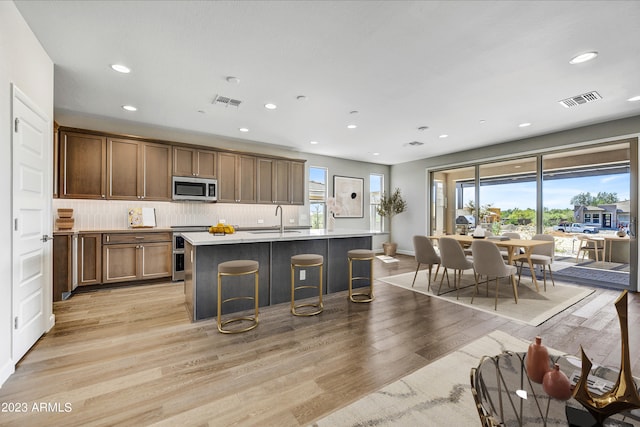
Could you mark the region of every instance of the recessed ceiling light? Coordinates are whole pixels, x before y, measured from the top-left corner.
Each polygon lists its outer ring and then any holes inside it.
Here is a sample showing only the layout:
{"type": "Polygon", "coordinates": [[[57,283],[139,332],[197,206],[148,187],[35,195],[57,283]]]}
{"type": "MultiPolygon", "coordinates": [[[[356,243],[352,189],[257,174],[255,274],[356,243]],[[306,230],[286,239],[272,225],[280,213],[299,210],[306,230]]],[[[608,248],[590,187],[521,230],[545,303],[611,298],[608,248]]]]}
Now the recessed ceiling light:
{"type": "Polygon", "coordinates": [[[226,81],[233,84],[238,84],[240,83],[240,79],[236,77],[232,76],[228,76],[227,78],[226,76],[226,81]]]}
{"type": "Polygon", "coordinates": [[[486,122],[486,120],[480,120],[479,123],[481,124],[485,124],[486,122]]]}
{"type": "Polygon", "coordinates": [[[572,58],[569,62],[571,64],[576,64],[586,62],[595,58],[598,54],[597,52],[593,51],[591,52],[587,52],[576,56],[572,58]]]}
{"type": "Polygon", "coordinates": [[[359,111],[355,110],[353,110],[348,113],[354,115],[359,113],[359,111]]]}
{"type": "Polygon", "coordinates": [[[245,127],[242,127],[238,129],[240,130],[238,131],[243,132],[249,132],[249,129],[245,127]]]}
{"type": "Polygon", "coordinates": [[[419,127],[418,128],[419,131],[424,131],[428,129],[428,126],[421,126],[419,127]]]}
{"type": "Polygon", "coordinates": [[[347,125],[347,128],[350,129],[356,129],[357,127],[358,126],[354,124],[351,124],[347,125]]]}
{"type": "Polygon", "coordinates": [[[207,113],[203,110],[201,109],[196,111],[201,114],[205,114],[207,113]]]}
{"type": "Polygon", "coordinates": [[[272,103],[268,103],[264,105],[265,108],[271,110],[275,110],[277,107],[278,106],[272,103]]]}
{"type": "Polygon", "coordinates": [[[132,111],[137,111],[137,108],[131,105],[123,105],[122,107],[124,110],[134,112],[132,111]]]}
{"type": "Polygon", "coordinates": [[[531,123],[527,122],[523,123],[520,123],[518,126],[522,128],[526,127],[531,126],[531,123]]]}
{"type": "Polygon", "coordinates": [[[640,94],[639,96],[635,96],[628,99],[626,100],[632,102],[640,101],[640,94]]]}
{"type": "Polygon", "coordinates": [[[448,136],[448,134],[443,134],[439,135],[439,138],[447,138],[448,136]]]}
{"type": "Polygon", "coordinates": [[[310,141],[310,144],[315,145],[316,145],[320,142],[316,141],[310,141]]]}
{"type": "Polygon", "coordinates": [[[127,66],[119,64],[112,64],[111,67],[113,70],[122,73],[130,73],[131,70],[127,66]]]}
{"type": "Polygon", "coordinates": [[[308,98],[304,95],[299,95],[295,98],[299,101],[306,101],[307,99],[308,98]]]}
{"type": "Polygon", "coordinates": [[[378,156],[381,154],[378,152],[373,152],[372,155],[374,156],[378,156]]]}

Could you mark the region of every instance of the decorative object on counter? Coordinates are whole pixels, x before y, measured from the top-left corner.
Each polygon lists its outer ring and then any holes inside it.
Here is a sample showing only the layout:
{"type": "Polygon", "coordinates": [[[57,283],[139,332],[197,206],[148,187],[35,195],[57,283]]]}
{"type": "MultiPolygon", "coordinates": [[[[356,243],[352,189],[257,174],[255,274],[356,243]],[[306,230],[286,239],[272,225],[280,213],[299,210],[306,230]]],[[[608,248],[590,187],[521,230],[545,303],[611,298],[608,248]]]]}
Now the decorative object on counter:
{"type": "Polygon", "coordinates": [[[620,412],[640,408],[640,397],[636,388],[631,371],[628,329],[627,304],[628,293],[625,289],[614,304],[618,315],[621,332],[621,368],[616,382],[611,390],[599,396],[593,396],[588,389],[588,375],[591,371],[592,364],[581,345],[582,366],[580,379],[576,385],[572,396],[585,407],[597,421],[599,425],[603,425],[605,419],[620,412]]]}
{"type": "Polygon", "coordinates": [[[56,211],[58,212],[58,217],[55,222],[56,226],[59,230],[68,230],[73,228],[74,224],[74,219],[72,218],[73,214],[73,208],[60,208],[56,211]]]}
{"type": "Polygon", "coordinates": [[[130,228],[149,228],[156,227],[156,217],[155,208],[144,208],[139,207],[135,208],[130,208],[128,211],[128,222],[130,228]]]}
{"type": "MultiPolygon", "coordinates": [[[[391,232],[392,224],[392,217],[407,210],[407,202],[402,198],[400,189],[396,188],[393,194],[387,196],[383,193],[380,199],[380,202],[377,209],[377,213],[383,218],[388,217],[389,219],[388,227],[389,235],[389,239],[393,238],[391,232]]],[[[390,241],[383,243],[384,254],[388,256],[395,257],[397,248],[397,243],[390,241]]]]}
{"type": "Polygon", "coordinates": [[[235,229],[233,225],[224,224],[222,223],[218,223],[217,225],[209,227],[209,233],[210,233],[214,235],[221,235],[231,234],[235,233],[235,229]]]}
{"type": "Polygon", "coordinates": [[[473,231],[472,236],[475,238],[485,238],[485,232],[484,228],[480,225],[473,231]]]}
{"type": "Polygon", "coordinates": [[[529,345],[526,357],[526,369],[528,377],[533,381],[542,385],[544,376],[550,370],[550,360],[547,348],[541,343],[541,336],[536,336],[534,342],[529,345]]]}
{"type": "Polygon", "coordinates": [[[554,368],[545,373],[542,381],[543,389],[548,395],[559,400],[567,400],[572,397],[573,390],[572,392],[571,384],[567,376],[560,369],[560,367],[558,363],[554,364],[554,368]]]}
{"type": "Polygon", "coordinates": [[[358,178],[346,177],[334,175],[334,197],[338,206],[342,209],[334,214],[336,217],[363,218],[364,206],[363,196],[364,182],[364,178],[358,178]]]}
{"type": "Polygon", "coordinates": [[[331,197],[327,199],[327,211],[328,211],[326,227],[327,231],[333,231],[335,226],[335,216],[340,214],[342,211],[341,207],[338,205],[335,197],[331,197]]]}

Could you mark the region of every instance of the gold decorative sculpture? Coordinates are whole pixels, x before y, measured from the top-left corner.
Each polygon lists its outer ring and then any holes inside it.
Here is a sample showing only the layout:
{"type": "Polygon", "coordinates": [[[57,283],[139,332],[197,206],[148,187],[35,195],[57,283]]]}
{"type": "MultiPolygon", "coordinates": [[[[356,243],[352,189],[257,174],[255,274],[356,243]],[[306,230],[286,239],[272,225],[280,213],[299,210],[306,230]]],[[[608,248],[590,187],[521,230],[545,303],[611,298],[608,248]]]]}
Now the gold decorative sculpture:
{"type": "Polygon", "coordinates": [[[585,407],[594,417],[599,425],[603,425],[604,420],[611,415],[627,410],[640,408],[640,397],[634,383],[630,366],[630,359],[627,310],[627,291],[625,290],[615,302],[621,329],[621,369],[614,387],[609,391],[598,397],[592,396],[587,387],[587,378],[591,370],[592,364],[581,346],[582,367],[580,379],[576,385],[572,396],[585,407]]]}

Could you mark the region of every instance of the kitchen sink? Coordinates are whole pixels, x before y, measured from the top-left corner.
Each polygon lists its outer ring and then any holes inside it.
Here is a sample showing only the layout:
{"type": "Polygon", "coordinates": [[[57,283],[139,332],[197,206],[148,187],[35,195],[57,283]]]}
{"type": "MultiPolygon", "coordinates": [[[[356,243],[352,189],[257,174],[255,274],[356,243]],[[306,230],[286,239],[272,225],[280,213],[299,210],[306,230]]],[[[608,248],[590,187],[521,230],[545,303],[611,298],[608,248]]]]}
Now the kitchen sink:
{"type": "MultiPolygon", "coordinates": [[[[267,234],[280,233],[280,231],[276,229],[277,230],[268,230],[252,231],[248,233],[252,234],[267,234]]],[[[300,231],[296,230],[286,230],[281,233],[300,233],[300,231]]]]}

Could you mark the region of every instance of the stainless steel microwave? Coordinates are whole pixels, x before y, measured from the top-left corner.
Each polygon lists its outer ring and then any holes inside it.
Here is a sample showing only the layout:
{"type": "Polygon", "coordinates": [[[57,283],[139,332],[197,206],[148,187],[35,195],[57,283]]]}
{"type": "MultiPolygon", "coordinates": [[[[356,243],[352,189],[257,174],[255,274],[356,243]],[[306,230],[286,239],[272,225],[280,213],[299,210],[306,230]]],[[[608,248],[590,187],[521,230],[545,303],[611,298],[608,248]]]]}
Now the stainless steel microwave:
{"type": "Polygon", "coordinates": [[[212,179],[185,177],[180,177],[174,176],[172,179],[172,199],[179,201],[194,201],[213,202],[217,201],[217,179],[212,179]]]}

